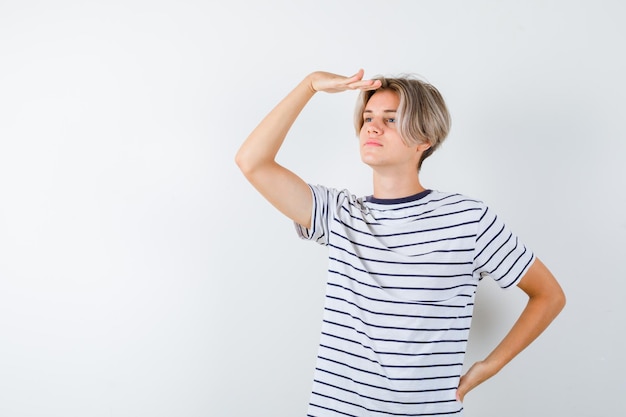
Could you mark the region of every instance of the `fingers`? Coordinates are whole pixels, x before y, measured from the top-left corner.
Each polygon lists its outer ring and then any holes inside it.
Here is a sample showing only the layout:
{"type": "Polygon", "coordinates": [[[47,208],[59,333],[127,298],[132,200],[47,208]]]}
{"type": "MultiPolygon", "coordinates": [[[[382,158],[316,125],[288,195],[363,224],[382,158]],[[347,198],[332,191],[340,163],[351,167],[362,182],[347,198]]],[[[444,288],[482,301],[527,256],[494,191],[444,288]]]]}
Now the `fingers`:
{"type": "Polygon", "coordinates": [[[459,384],[457,388],[456,395],[457,401],[463,402],[465,395],[480,383],[479,375],[480,373],[480,363],[474,363],[470,368],[465,374],[460,377],[459,384]]]}
{"type": "Polygon", "coordinates": [[[467,392],[465,388],[464,381],[465,376],[462,376],[460,380],[459,385],[456,392],[456,397],[457,401],[462,402],[463,402],[465,395],[467,392]]]}
{"type": "Polygon", "coordinates": [[[364,71],[361,69],[358,73],[347,79],[345,85],[347,89],[358,90],[373,90],[378,89],[381,85],[381,80],[373,80],[369,79],[367,80],[363,80],[364,71]]]}
{"type": "Polygon", "coordinates": [[[359,69],[357,72],[357,73],[350,77],[348,77],[348,82],[351,83],[356,82],[362,79],[364,75],[364,71],[363,69],[359,69]]]}
{"type": "Polygon", "coordinates": [[[315,91],[323,91],[333,93],[349,90],[373,90],[379,88],[382,83],[378,80],[363,80],[364,70],[360,69],[357,73],[349,77],[339,75],[320,71],[311,74],[311,79],[310,86],[315,91]]]}
{"type": "Polygon", "coordinates": [[[366,90],[364,91],[370,90],[374,90],[380,88],[381,84],[381,80],[361,80],[363,81],[358,81],[351,84],[350,83],[350,88],[353,89],[366,90]]]}
{"type": "Polygon", "coordinates": [[[381,83],[379,80],[363,80],[364,73],[364,69],[359,69],[356,74],[350,77],[346,80],[346,86],[351,89],[371,90],[379,88],[381,83]]]}
{"type": "Polygon", "coordinates": [[[487,361],[478,361],[471,366],[467,373],[461,376],[456,394],[456,399],[462,402],[466,394],[496,373],[494,369],[487,361]]]}

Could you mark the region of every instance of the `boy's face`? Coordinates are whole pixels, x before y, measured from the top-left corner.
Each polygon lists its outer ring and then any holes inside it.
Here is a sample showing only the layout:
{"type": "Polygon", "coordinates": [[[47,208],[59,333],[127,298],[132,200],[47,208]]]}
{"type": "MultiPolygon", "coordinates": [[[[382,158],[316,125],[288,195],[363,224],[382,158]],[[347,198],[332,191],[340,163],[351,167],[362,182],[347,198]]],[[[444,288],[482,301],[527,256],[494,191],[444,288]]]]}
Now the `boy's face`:
{"type": "Polygon", "coordinates": [[[360,132],[360,151],[362,161],[373,168],[410,168],[415,171],[419,162],[419,158],[424,149],[424,145],[406,145],[398,132],[396,115],[399,104],[399,97],[397,93],[391,90],[379,90],[371,96],[365,107],[363,114],[363,125],[360,132]]]}

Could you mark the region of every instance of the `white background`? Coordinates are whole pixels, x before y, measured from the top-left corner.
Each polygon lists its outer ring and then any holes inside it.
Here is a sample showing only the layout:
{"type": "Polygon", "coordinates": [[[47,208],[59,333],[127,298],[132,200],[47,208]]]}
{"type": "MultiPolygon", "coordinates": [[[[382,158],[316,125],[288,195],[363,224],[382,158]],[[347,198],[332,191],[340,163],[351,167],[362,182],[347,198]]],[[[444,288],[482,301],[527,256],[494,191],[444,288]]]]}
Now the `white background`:
{"type": "MultiPolygon", "coordinates": [[[[246,183],[233,162],[237,148],[262,117],[309,72],[319,69],[348,75],[363,67],[367,75],[417,73],[438,87],[446,99],[453,117],[453,131],[442,148],[423,165],[422,180],[426,187],[469,194],[490,204],[555,273],[568,295],[568,306],[545,334],[498,375],[466,397],[466,416],[613,416],[626,414],[625,326],[626,265],[625,130],[626,68],[624,53],[626,6],[622,1],[222,1],[6,1],[0,1],[0,416],[134,416],[301,416],[306,412],[321,319],[326,263],[326,248],[297,239],[292,226],[246,183]]],[[[351,121],[356,94],[316,95],[297,121],[279,158],[307,181],[369,194],[371,172],[360,163],[351,121]]],[[[467,362],[482,358],[495,346],[524,306],[521,290],[501,291],[485,279],[479,292],[467,362]]]]}

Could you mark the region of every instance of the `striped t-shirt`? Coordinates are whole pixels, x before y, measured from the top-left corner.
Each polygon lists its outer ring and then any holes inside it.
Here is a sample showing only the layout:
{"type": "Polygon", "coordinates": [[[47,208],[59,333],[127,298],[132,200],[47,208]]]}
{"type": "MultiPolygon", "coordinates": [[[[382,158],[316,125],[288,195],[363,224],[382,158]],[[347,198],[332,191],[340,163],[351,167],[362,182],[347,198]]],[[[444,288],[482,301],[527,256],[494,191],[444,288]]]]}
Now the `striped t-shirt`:
{"type": "Polygon", "coordinates": [[[311,185],[313,196],[312,224],[310,229],[296,225],[299,236],[329,246],[329,265],[321,335],[308,416],[417,416],[462,415],[462,404],[454,399],[462,369],[477,286],[481,277],[488,274],[504,289],[518,282],[533,262],[534,256],[485,204],[461,195],[428,190],[411,197],[399,199],[358,198],[348,192],[311,185]]]}

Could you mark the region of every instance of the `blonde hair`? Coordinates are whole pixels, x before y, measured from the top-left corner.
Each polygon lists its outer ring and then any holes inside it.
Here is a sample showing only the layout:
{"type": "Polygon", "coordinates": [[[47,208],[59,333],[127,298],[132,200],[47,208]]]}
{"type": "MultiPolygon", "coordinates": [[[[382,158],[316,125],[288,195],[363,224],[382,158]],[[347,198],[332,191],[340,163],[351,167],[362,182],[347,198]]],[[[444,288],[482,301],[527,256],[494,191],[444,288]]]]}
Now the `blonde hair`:
{"type": "Polygon", "coordinates": [[[396,78],[376,77],[372,79],[380,80],[382,84],[378,90],[361,91],[357,100],[354,118],[354,124],[357,136],[358,136],[364,123],[363,112],[372,95],[381,90],[390,90],[396,92],[399,97],[399,107],[397,111],[397,126],[398,132],[405,143],[409,146],[422,143],[429,143],[430,147],[423,153],[418,165],[418,171],[421,167],[422,162],[438,148],[449,133],[451,125],[451,119],[443,98],[439,91],[432,85],[410,75],[396,78]]]}

